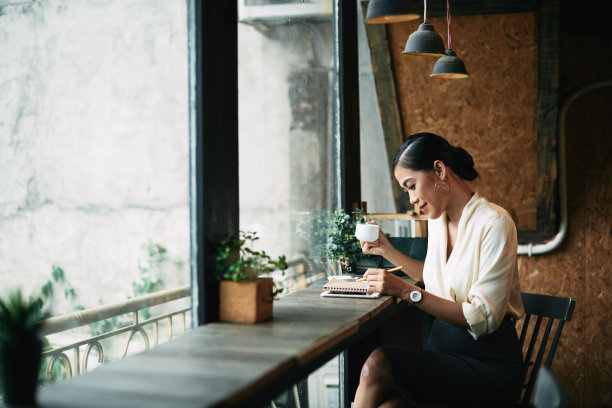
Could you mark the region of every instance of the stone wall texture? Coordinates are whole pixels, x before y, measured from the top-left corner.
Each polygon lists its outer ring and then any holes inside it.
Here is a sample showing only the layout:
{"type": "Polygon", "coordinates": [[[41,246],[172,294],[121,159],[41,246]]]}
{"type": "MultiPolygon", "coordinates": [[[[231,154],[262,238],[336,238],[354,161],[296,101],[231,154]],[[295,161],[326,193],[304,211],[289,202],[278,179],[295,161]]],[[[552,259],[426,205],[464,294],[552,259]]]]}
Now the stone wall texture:
{"type": "Polygon", "coordinates": [[[186,9],[185,1],[81,1],[46,0],[42,1],[0,1],[0,291],[16,285],[32,291],[50,278],[52,265],[61,267],[79,296],[80,303],[87,307],[122,299],[132,294],[131,284],[139,278],[139,267],[149,260],[145,245],[151,241],[166,248],[168,259],[184,262],[166,262],[167,267],[157,271],[169,287],[188,282],[189,234],[188,182],[189,178],[188,99],[186,9]]]}

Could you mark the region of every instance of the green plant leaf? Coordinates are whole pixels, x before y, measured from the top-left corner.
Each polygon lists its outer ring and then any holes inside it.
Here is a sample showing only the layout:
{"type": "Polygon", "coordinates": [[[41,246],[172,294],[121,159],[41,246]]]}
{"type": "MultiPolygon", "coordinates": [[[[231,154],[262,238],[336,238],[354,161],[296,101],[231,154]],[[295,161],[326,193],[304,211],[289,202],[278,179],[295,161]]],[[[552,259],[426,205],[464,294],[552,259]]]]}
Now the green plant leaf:
{"type": "Polygon", "coordinates": [[[53,285],[51,281],[47,281],[41,288],[41,291],[42,295],[45,299],[49,299],[52,297],[53,293],[53,285]]]}
{"type": "Polygon", "coordinates": [[[285,256],[280,256],[274,259],[263,250],[256,250],[252,248],[253,243],[260,238],[254,232],[240,231],[238,237],[225,237],[219,240],[216,249],[216,260],[215,271],[217,279],[224,280],[232,280],[238,282],[245,280],[253,279],[259,276],[273,271],[279,269],[284,272],[288,267],[285,256]]]}
{"type": "Polygon", "coordinates": [[[26,299],[22,294],[21,290],[17,289],[9,293],[6,298],[0,298],[0,341],[9,342],[20,342],[27,338],[34,336],[38,336],[40,327],[40,321],[44,316],[42,310],[44,303],[42,296],[32,296],[26,299]]]}
{"type": "Polygon", "coordinates": [[[54,281],[59,283],[64,282],[65,278],[65,274],[62,268],[58,266],[54,265],[52,265],[52,277],[54,281]]]}

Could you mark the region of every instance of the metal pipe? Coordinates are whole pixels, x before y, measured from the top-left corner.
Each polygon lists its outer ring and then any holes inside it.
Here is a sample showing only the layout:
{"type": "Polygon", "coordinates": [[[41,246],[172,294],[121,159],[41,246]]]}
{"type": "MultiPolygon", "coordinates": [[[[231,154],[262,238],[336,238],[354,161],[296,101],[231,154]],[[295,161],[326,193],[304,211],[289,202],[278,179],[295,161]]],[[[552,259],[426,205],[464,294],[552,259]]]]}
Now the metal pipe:
{"type": "Polygon", "coordinates": [[[565,127],[565,116],[570,105],[584,94],[597,89],[612,86],[612,80],[604,80],[583,87],[572,94],[563,104],[560,111],[559,122],[558,158],[559,174],[559,194],[561,219],[558,232],[551,238],[542,242],[524,244],[518,246],[517,255],[538,255],[550,252],[558,248],[563,241],[567,233],[568,223],[567,196],[566,168],[565,127]]]}

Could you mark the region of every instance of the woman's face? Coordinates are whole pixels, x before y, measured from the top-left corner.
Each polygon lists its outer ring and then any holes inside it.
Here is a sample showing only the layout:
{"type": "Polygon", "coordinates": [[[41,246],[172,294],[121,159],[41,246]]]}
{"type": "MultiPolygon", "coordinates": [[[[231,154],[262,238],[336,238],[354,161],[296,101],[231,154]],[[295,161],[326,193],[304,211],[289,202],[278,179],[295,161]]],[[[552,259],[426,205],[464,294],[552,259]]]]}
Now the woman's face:
{"type": "Polygon", "coordinates": [[[436,181],[436,177],[433,171],[418,171],[398,166],[394,172],[395,177],[404,191],[409,195],[411,204],[416,204],[421,210],[425,214],[432,219],[438,218],[446,208],[448,199],[436,193],[434,189],[434,185],[436,181]]]}

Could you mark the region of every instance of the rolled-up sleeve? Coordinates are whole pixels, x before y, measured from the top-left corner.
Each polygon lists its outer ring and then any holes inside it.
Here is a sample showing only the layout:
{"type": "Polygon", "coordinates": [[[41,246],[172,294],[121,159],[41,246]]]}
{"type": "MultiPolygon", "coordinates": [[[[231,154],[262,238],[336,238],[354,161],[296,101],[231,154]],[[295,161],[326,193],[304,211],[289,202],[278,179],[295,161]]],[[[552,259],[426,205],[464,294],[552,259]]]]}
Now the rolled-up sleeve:
{"type": "Polygon", "coordinates": [[[516,228],[512,220],[506,216],[501,216],[491,221],[483,231],[479,248],[478,275],[468,293],[467,301],[462,303],[463,313],[470,327],[469,332],[475,339],[495,331],[499,326],[505,315],[515,273],[517,248],[516,228]]]}

